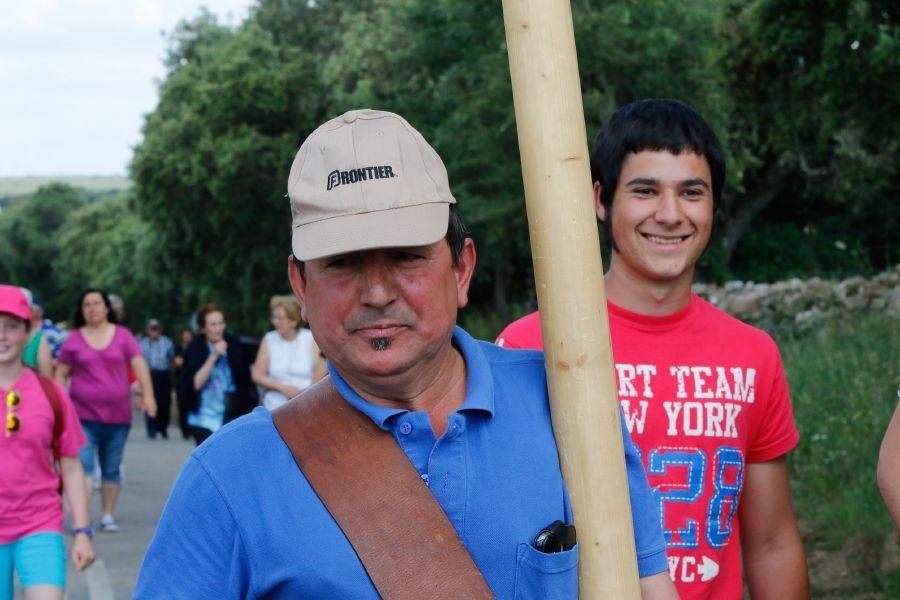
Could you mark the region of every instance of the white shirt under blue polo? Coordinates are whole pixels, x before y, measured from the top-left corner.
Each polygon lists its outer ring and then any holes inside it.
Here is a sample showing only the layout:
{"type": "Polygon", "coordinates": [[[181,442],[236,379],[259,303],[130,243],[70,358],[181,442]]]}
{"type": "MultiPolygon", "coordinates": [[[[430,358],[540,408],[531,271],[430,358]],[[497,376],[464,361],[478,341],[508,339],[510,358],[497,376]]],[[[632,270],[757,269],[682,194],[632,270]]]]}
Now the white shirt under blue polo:
{"type": "MultiPolygon", "coordinates": [[[[426,413],[379,407],[360,398],[332,368],[331,375],[342,396],[382,428],[392,433],[445,511],[497,598],[577,598],[577,548],[557,554],[541,554],[530,545],[539,531],[556,520],[572,522],[571,509],[560,471],[550,419],[542,352],[503,349],[474,339],[457,327],[452,340],[467,362],[467,383],[465,404],[448,417],[447,431],[436,441],[426,413]]],[[[379,598],[353,549],[297,467],[264,408],[226,426],[195,450],[175,484],[141,569],[134,598],[182,598],[220,600],[243,598],[379,598]]],[[[666,571],[665,543],[638,453],[623,429],[639,572],[642,577],[666,571]]]]}

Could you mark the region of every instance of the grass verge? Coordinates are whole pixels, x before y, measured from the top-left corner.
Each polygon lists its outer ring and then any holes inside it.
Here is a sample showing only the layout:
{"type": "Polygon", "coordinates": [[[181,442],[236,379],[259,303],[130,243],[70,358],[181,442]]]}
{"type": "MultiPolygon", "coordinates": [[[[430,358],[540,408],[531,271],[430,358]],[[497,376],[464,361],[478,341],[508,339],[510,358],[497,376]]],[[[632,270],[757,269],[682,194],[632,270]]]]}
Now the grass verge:
{"type": "Polygon", "coordinates": [[[807,335],[781,335],[779,341],[791,390],[796,420],[801,433],[801,443],[791,456],[793,494],[809,559],[814,598],[900,598],[900,559],[896,533],[882,501],[875,480],[875,469],[881,439],[898,400],[900,385],[900,321],[884,315],[869,315],[862,318],[831,323],[807,335]]]}

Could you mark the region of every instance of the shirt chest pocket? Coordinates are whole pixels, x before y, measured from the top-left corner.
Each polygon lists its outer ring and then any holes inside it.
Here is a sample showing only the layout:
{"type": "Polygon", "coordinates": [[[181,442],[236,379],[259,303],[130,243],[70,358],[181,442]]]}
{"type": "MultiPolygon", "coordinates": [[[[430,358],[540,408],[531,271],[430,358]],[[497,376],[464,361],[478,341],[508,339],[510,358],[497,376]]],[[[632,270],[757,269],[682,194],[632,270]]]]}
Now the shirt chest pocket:
{"type": "Polygon", "coordinates": [[[527,543],[519,543],[517,551],[517,559],[515,583],[515,600],[573,600],[578,598],[578,548],[577,543],[572,549],[557,553],[542,553],[527,543]]]}

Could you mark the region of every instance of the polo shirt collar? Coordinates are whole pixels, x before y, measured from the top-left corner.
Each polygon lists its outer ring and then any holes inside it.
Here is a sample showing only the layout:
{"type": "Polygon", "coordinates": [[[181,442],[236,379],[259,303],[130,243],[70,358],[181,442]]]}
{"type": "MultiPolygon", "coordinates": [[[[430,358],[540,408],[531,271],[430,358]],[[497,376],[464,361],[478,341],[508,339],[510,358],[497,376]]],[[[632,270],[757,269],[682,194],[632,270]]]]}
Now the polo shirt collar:
{"type": "MultiPolygon", "coordinates": [[[[482,412],[489,416],[493,416],[494,400],[493,378],[489,363],[477,341],[459,326],[454,326],[452,342],[461,352],[465,361],[467,374],[466,397],[463,404],[456,412],[482,412]]],[[[364,399],[351,388],[329,361],[327,367],[335,387],[345,400],[370,418],[383,430],[389,430],[388,421],[393,417],[409,412],[407,409],[391,408],[374,404],[364,399]]]]}

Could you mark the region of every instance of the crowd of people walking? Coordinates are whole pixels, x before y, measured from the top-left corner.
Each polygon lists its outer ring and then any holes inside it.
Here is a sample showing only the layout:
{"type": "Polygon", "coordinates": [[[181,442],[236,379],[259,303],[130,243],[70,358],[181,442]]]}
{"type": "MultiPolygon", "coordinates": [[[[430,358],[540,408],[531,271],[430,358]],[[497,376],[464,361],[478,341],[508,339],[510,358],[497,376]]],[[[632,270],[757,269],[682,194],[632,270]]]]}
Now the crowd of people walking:
{"type": "Polygon", "coordinates": [[[13,598],[14,572],[29,598],[63,598],[66,571],[63,496],[68,504],[70,526],[76,538],[70,556],[76,568],[85,569],[94,562],[94,523],[103,534],[119,531],[116,509],[123,480],[124,452],[135,412],[143,412],[147,438],[168,440],[174,402],[180,436],[200,444],[224,424],[262,405],[272,410],[325,374],[324,360],[300,318],[300,308],[293,296],[273,296],[270,307],[273,330],[264,335],[252,366],[241,339],[226,331],[226,312],[219,304],[204,304],[195,315],[196,330],[188,326],[180,330],[177,344],[164,334],[163,324],[155,317],[147,321],[143,335],[137,337],[121,323],[122,302],[102,289],[86,288],[74,304],[70,332],[45,317],[42,298],[25,288],[0,284],[0,385],[5,407],[5,427],[0,446],[5,461],[0,462],[0,600],[13,598]],[[93,521],[90,515],[93,490],[99,489],[100,515],[93,521]]]}
{"type": "MultiPolygon", "coordinates": [[[[147,438],[167,440],[174,389],[182,435],[200,446],[181,470],[143,560],[134,598],[379,597],[419,584],[418,596],[576,598],[579,592],[577,536],[550,413],[544,356],[534,351],[545,344],[539,313],[530,314],[506,326],[494,344],[476,340],[455,323],[467,302],[477,259],[438,154],[406,120],[393,113],[360,109],[327,121],[308,137],[294,159],[289,186],[294,228],[288,276],[295,297],[275,296],[269,303],[272,330],[264,335],[254,358],[228,329],[225,308],[205,303],[196,313],[196,331],[182,331],[179,349],[152,318],[140,340],[121,324],[121,309],[105,291],[89,287],[75,302],[71,331],[56,351],[39,302],[16,286],[0,285],[0,387],[6,410],[0,462],[0,600],[12,598],[14,570],[30,598],[61,599],[65,586],[62,495],[69,502],[73,532],[72,561],[81,570],[94,561],[90,507],[94,479],[100,479],[100,531],[115,532],[123,455],[135,410],[144,412],[147,438]],[[294,403],[284,404],[324,375],[323,355],[300,317],[307,317],[328,360],[330,376],[294,403]],[[348,231],[380,232],[371,236],[335,235],[335,221],[348,231]],[[379,180],[363,195],[344,186],[379,180]],[[392,164],[409,170],[429,175],[397,178],[392,164]],[[384,539],[399,552],[385,561],[384,539]],[[421,565],[413,578],[398,565],[421,565]]],[[[636,568],[643,599],[760,597],[802,599],[810,594],[805,552],[791,497],[787,454],[800,442],[780,353],[769,335],[736,320],[691,292],[696,262],[706,249],[725,178],[725,155],[712,129],[696,112],[678,101],[647,99],[620,108],[599,131],[591,158],[596,219],[614,242],[604,282],[619,399],[631,542],[620,549],[636,568]]],[[[883,441],[877,476],[890,514],[900,525],[900,406],[883,441]]]]}

